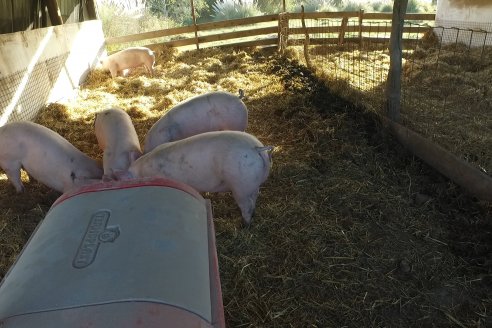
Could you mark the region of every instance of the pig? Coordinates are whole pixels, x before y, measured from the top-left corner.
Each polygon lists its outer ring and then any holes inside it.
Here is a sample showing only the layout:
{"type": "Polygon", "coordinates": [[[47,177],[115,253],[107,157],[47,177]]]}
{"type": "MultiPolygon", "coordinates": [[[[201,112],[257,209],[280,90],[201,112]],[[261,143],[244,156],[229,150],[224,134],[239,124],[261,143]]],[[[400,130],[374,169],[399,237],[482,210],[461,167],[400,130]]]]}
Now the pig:
{"type": "Polygon", "coordinates": [[[103,173],[99,163],[79,150],[57,133],[41,125],[25,121],[5,124],[0,130],[0,166],[5,172],[9,180],[14,186],[17,192],[25,191],[21,180],[20,169],[22,168],[33,178],[45,185],[59,192],[65,192],[75,187],[100,181],[103,173]]]}
{"type": "Polygon", "coordinates": [[[127,71],[128,69],[138,67],[143,65],[152,76],[155,62],[155,56],[153,51],[145,47],[131,47],[110,55],[100,61],[102,69],[110,71],[112,78],[117,77],[121,72],[124,75],[123,71],[127,71]]]}
{"type": "Polygon", "coordinates": [[[133,124],[129,115],[122,108],[110,108],[97,113],[94,124],[96,137],[101,150],[103,150],[103,168],[104,170],[103,181],[118,180],[120,176],[126,172],[132,162],[142,155],[139,140],[133,124]]]}
{"type": "Polygon", "coordinates": [[[267,179],[272,163],[270,154],[273,147],[265,146],[255,137],[245,132],[235,131],[213,131],[203,133],[180,140],[159,145],[153,150],[133,162],[129,169],[129,177],[134,178],[158,176],[180,181],[191,186],[200,192],[224,192],[231,191],[234,198],[241,211],[243,222],[246,226],[250,225],[254,211],[260,185],[267,179]]]}
{"type": "Polygon", "coordinates": [[[218,91],[196,96],[180,103],[166,113],[151,127],[146,136],[144,142],[144,153],[149,152],[157,146],[164,143],[178,140],[201,133],[205,132],[226,130],[245,131],[247,126],[248,116],[247,108],[240,98],[230,93],[218,91]]]}

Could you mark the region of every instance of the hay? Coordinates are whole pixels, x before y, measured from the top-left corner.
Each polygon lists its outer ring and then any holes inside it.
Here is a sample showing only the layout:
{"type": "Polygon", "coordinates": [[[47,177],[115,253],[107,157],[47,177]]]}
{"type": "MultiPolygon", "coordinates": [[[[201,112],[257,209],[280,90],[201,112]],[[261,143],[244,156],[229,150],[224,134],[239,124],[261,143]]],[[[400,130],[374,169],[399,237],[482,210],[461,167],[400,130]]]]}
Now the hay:
{"type": "MultiPolygon", "coordinates": [[[[403,55],[402,101],[401,118],[403,124],[426,137],[490,175],[492,174],[492,86],[490,82],[492,74],[492,47],[470,48],[463,44],[442,45],[436,44],[433,34],[428,34],[416,49],[406,51],[403,55]]],[[[318,76],[332,82],[329,85],[346,98],[382,115],[387,115],[384,111],[386,81],[389,64],[389,56],[386,49],[380,49],[376,46],[366,45],[361,51],[357,46],[349,45],[341,49],[335,46],[317,46],[310,49],[318,76]]]]}
{"type": "Polygon", "coordinates": [[[412,68],[408,73],[404,82],[405,100],[405,105],[402,111],[404,122],[407,126],[429,138],[458,156],[475,165],[487,174],[492,175],[492,108],[492,87],[490,82],[492,74],[492,47],[484,49],[469,49],[463,45],[443,47],[440,53],[435,49],[427,49],[425,55],[411,61],[412,68]]]}
{"type": "MultiPolygon", "coordinates": [[[[119,106],[129,111],[141,141],[152,124],[176,103],[204,91],[223,90],[236,93],[238,86],[245,90],[249,116],[248,132],[254,134],[266,145],[275,145],[271,177],[262,185],[252,228],[241,229],[240,213],[230,194],[204,194],[212,201],[226,321],[228,327],[409,327],[447,327],[456,324],[484,327],[491,324],[492,305],[490,280],[492,265],[491,250],[492,208],[479,203],[406,152],[379,128],[369,113],[335,95],[305,67],[267,50],[225,52],[215,49],[172,54],[163,62],[158,61],[154,78],[134,71],[128,78],[111,79],[108,74],[93,72],[76,100],[62,105],[52,103],[41,114],[37,121],[56,130],[89,155],[99,159],[102,155],[95,142],[92,125],[95,112],[109,106],[119,106]]],[[[41,220],[58,194],[34,182],[26,184],[26,193],[18,196],[3,178],[1,184],[1,276],[5,273],[36,224],[41,220]]]]}

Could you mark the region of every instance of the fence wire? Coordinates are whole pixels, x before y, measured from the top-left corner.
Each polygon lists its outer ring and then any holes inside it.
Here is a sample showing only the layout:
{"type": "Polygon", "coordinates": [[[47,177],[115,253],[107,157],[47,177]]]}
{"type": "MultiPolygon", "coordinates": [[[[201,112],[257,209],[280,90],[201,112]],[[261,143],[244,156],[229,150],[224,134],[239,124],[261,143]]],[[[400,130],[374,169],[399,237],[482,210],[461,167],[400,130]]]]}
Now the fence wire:
{"type": "MultiPolygon", "coordinates": [[[[492,33],[485,29],[432,26],[405,21],[403,37],[402,90],[401,111],[402,123],[452,152],[456,155],[476,165],[488,174],[492,174],[492,74],[492,33]]],[[[306,20],[307,28],[324,28],[310,34],[309,53],[312,65],[318,73],[332,85],[334,89],[355,101],[363,103],[369,108],[385,115],[385,95],[386,83],[389,67],[389,43],[391,22],[364,22],[364,29],[361,30],[358,20],[349,20],[344,28],[345,33],[338,33],[343,21],[332,19],[306,20]]],[[[304,36],[300,34],[295,36],[289,34],[289,46],[299,46],[303,44],[304,36]]],[[[297,20],[291,20],[289,28],[301,28],[301,23],[297,20]]]]}
{"type": "Polygon", "coordinates": [[[8,122],[32,120],[35,118],[40,109],[39,104],[45,103],[66,61],[68,54],[64,54],[36,64],[31,70],[27,69],[18,72],[4,77],[0,77],[0,126],[8,122]]]}

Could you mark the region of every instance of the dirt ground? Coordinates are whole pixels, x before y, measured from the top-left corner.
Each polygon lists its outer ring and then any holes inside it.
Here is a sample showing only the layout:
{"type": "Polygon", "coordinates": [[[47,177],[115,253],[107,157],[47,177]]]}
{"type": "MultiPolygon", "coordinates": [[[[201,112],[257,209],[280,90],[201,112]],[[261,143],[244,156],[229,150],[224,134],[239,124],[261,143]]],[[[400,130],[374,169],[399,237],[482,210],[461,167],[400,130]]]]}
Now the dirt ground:
{"type": "MultiPolygon", "coordinates": [[[[121,106],[130,114],[142,143],[148,129],[165,111],[186,98],[212,90],[224,90],[236,93],[240,87],[245,90],[249,117],[248,132],[256,136],[263,144],[275,146],[272,171],[267,181],[262,185],[253,224],[248,230],[241,227],[240,213],[230,194],[204,194],[212,201],[225,315],[229,327],[492,327],[492,206],[478,201],[403,149],[391,136],[384,132],[370,113],[335,95],[305,67],[270,50],[251,49],[247,51],[210,49],[185,53],[162,52],[158,58],[155,75],[151,78],[138,69],[127,78],[111,79],[109,73],[93,72],[75,100],[62,104],[50,104],[36,121],[55,130],[93,158],[102,158],[92,127],[95,112],[111,106],[121,106]]],[[[4,276],[34,229],[60,194],[34,181],[26,183],[26,192],[18,195],[3,175],[0,180],[0,276],[4,276]]]]}

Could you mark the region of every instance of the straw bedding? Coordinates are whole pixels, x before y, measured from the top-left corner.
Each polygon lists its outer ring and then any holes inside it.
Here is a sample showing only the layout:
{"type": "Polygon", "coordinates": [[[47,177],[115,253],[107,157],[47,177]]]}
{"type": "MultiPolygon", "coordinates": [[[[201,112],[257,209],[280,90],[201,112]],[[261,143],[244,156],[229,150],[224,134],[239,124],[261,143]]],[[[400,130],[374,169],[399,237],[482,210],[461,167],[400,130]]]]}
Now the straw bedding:
{"type": "MultiPolygon", "coordinates": [[[[224,90],[236,93],[240,87],[245,90],[249,117],[248,132],[256,136],[263,144],[275,146],[271,175],[262,186],[253,223],[249,229],[242,228],[240,212],[230,194],[204,194],[212,201],[225,314],[228,327],[484,327],[492,325],[492,209],[489,204],[480,203],[408,153],[381,129],[371,114],[334,94],[308,70],[293,60],[279,57],[274,51],[253,49],[228,51],[213,49],[178,53],[162,48],[158,56],[155,77],[150,77],[138,68],[128,77],[111,79],[109,73],[93,71],[75,100],[62,104],[49,104],[36,121],[55,130],[92,157],[102,159],[93,130],[94,113],[111,106],[120,106],[130,114],[141,142],[151,125],[169,108],[188,97],[214,90],[224,90]]],[[[27,239],[59,194],[33,181],[26,183],[26,193],[17,195],[4,176],[0,180],[0,276],[4,275],[27,239]]]]}

